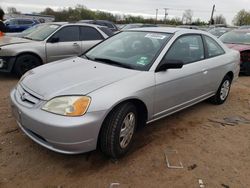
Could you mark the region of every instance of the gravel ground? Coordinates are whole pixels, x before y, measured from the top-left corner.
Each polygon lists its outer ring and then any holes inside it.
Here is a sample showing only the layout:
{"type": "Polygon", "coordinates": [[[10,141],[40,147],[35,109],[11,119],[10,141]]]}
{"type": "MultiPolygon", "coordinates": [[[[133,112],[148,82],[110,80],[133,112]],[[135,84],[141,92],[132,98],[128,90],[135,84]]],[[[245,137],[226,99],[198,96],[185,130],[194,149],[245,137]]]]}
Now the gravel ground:
{"type": "Polygon", "coordinates": [[[111,183],[120,183],[120,187],[161,187],[188,188],[199,187],[199,179],[202,180],[206,187],[217,188],[250,188],[250,124],[241,120],[237,123],[233,123],[224,122],[223,118],[241,118],[250,119],[250,77],[246,77],[242,76],[233,86],[229,98],[225,104],[218,106],[203,102],[190,108],[146,126],[136,134],[136,138],[131,151],[123,158],[118,161],[113,161],[104,157],[99,151],[94,151],[86,154],[76,155],[64,155],[55,153],[44,148],[35,143],[21,132],[11,114],[8,95],[11,88],[19,81],[14,77],[7,75],[0,75],[0,187],[46,187],[50,188],[75,187],[109,187],[111,183]],[[164,151],[167,149],[174,149],[178,151],[178,155],[168,155],[172,164],[176,164],[181,161],[184,169],[172,169],[168,168],[165,160],[164,151]]]}

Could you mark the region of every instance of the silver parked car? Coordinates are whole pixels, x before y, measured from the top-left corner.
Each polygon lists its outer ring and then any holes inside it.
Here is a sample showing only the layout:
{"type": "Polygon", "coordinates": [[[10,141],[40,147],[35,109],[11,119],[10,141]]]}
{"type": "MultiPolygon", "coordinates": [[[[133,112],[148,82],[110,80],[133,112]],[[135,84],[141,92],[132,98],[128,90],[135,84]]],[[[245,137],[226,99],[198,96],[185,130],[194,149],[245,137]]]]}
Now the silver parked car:
{"type": "Polygon", "coordinates": [[[130,148],[136,127],[152,122],[190,106],[207,99],[216,104],[223,104],[228,96],[231,84],[238,77],[240,57],[238,52],[227,48],[223,43],[207,32],[177,28],[142,28],[125,31],[113,36],[99,44],[80,57],[57,61],[34,69],[26,73],[20,80],[18,84],[10,93],[13,112],[19,126],[32,140],[49,149],[60,153],[73,154],[91,151],[96,149],[98,144],[106,155],[116,158],[123,156],[130,148]]]}
{"type": "Polygon", "coordinates": [[[61,59],[79,55],[83,53],[91,47],[98,43],[109,36],[106,31],[105,27],[94,25],[89,24],[73,23],[64,23],[56,23],[44,24],[36,30],[27,35],[22,38],[8,37],[0,37],[0,72],[9,72],[13,71],[19,76],[23,75],[27,71],[37,66],[53,61],[61,59]]]}

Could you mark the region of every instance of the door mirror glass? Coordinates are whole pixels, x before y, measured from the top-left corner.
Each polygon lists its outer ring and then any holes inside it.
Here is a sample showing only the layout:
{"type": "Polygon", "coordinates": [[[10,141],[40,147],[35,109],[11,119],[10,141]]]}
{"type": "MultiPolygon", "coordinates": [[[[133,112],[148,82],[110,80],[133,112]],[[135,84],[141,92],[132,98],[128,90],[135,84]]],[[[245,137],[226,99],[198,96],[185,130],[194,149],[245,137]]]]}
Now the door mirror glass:
{"type": "Polygon", "coordinates": [[[168,61],[163,61],[157,66],[159,67],[157,67],[155,72],[166,71],[168,69],[179,69],[183,67],[183,62],[179,60],[166,60],[168,61]]]}

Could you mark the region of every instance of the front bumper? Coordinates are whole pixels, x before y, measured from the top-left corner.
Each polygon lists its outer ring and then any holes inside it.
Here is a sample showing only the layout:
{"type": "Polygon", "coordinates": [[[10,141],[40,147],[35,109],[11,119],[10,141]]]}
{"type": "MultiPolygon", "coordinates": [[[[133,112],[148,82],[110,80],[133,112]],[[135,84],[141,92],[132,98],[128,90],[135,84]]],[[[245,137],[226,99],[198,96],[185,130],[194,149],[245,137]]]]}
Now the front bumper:
{"type": "Polygon", "coordinates": [[[19,126],[25,134],[37,143],[53,151],[65,154],[76,154],[91,151],[96,149],[98,138],[99,131],[105,115],[105,111],[102,111],[87,113],[83,116],[77,117],[67,117],[54,114],[46,112],[40,109],[39,105],[34,107],[27,107],[22,105],[16,93],[17,89],[13,89],[10,95],[12,111],[15,118],[19,126]]]}
{"type": "Polygon", "coordinates": [[[0,56],[0,72],[11,72],[13,68],[16,58],[17,57],[5,56],[0,56]]]}

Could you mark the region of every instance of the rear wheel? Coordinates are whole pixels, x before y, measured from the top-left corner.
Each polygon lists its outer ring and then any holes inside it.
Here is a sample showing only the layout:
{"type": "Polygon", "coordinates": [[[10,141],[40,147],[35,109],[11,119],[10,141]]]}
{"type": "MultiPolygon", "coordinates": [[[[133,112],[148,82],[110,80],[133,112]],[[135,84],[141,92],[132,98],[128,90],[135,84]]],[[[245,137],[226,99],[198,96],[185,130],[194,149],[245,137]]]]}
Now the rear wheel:
{"type": "Polygon", "coordinates": [[[245,74],[246,76],[250,76],[250,65],[249,67],[246,71],[245,74]]]}
{"type": "Polygon", "coordinates": [[[13,69],[15,74],[20,77],[26,72],[29,70],[30,70],[40,65],[41,65],[41,60],[37,57],[33,55],[29,54],[26,54],[18,56],[15,62],[14,69],[13,69]]]}
{"type": "Polygon", "coordinates": [[[121,105],[116,108],[109,114],[104,123],[101,130],[100,137],[100,147],[102,152],[108,156],[113,158],[117,158],[121,157],[128,151],[131,146],[132,141],[135,131],[137,124],[137,119],[138,121],[136,107],[131,103],[126,103],[121,105]]]}
{"type": "Polygon", "coordinates": [[[212,104],[216,104],[218,105],[223,104],[226,100],[229,94],[231,86],[232,79],[231,81],[231,79],[227,74],[222,81],[218,90],[217,91],[216,95],[214,95],[214,96],[210,98],[210,102],[214,103],[212,104]]]}

